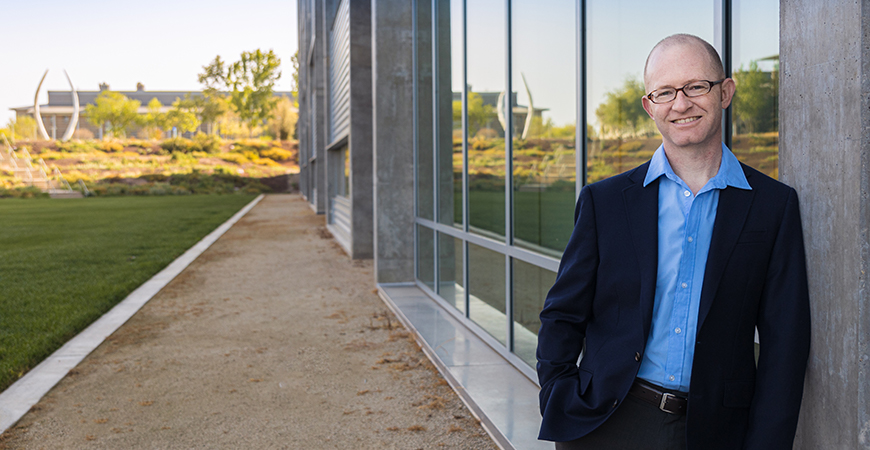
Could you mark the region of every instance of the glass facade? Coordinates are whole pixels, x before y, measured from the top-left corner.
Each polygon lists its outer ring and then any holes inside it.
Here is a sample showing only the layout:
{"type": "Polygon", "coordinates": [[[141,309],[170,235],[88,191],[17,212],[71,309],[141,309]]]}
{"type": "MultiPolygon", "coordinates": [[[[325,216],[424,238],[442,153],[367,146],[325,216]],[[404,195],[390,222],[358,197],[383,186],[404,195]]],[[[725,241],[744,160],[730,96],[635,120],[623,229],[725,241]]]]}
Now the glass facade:
{"type": "Polygon", "coordinates": [[[473,322],[486,338],[520,366],[534,367],[540,311],[573,227],[574,204],[580,187],[630,169],[650,159],[662,138],[642,107],[643,69],[648,52],[660,39],[675,33],[691,33],[709,41],[724,55],[726,68],[737,81],[738,94],[726,119],[723,140],[731,145],[738,158],[772,176],[777,176],[778,1],[733,2],[673,0],[646,2],[639,0],[461,0],[431,1],[417,0],[415,30],[417,238],[418,285],[450,306],[455,315],[473,322]]]}

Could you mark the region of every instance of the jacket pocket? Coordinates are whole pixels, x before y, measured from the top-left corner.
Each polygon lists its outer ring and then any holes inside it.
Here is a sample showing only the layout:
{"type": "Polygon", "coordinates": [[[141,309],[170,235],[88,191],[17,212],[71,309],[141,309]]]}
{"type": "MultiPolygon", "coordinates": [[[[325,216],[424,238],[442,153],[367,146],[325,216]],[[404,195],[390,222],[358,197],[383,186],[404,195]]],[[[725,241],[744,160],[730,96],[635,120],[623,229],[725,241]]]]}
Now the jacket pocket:
{"type": "Polygon", "coordinates": [[[724,387],[724,393],[723,406],[733,408],[746,408],[750,407],[754,396],[754,390],[755,380],[736,380],[734,381],[726,381],[724,387]]]}
{"type": "Polygon", "coordinates": [[[581,395],[585,394],[592,377],[592,372],[582,368],[580,368],[579,373],[579,380],[580,382],[579,387],[581,395]]]}

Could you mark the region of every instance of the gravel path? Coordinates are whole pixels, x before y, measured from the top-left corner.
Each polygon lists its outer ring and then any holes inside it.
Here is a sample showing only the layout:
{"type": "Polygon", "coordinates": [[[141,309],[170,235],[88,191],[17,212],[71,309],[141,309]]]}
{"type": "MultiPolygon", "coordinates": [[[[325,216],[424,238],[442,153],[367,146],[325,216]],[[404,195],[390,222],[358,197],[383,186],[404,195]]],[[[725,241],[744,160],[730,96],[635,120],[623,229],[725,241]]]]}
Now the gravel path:
{"type": "Polygon", "coordinates": [[[316,216],[298,195],[270,195],[259,204],[67,376],[15,426],[0,437],[0,448],[162,448],[415,449],[419,448],[490,449],[497,448],[373,290],[372,261],[351,261],[330,237],[323,224],[323,216],[316,216]]]}

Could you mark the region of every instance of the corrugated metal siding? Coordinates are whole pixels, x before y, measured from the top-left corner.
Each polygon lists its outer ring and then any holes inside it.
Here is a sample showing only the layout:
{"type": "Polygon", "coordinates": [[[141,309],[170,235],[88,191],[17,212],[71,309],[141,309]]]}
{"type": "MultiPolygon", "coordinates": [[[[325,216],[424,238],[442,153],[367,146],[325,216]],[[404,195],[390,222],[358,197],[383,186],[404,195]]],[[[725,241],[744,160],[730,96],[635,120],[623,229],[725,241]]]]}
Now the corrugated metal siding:
{"type": "Polygon", "coordinates": [[[318,153],[319,121],[317,120],[318,116],[318,104],[316,95],[312,95],[310,103],[311,113],[311,123],[313,132],[311,138],[312,147],[311,148],[311,153],[313,157],[316,157],[318,153]]]}
{"type": "Polygon", "coordinates": [[[336,196],[331,199],[332,212],[331,216],[333,220],[333,235],[345,248],[350,249],[351,237],[351,203],[350,199],[344,197],[336,196]]]}
{"type": "Polygon", "coordinates": [[[337,11],[332,30],[329,39],[329,103],[330,107],[329,124],[329,142],[333,142],[348,133],[350,122],[350,43],[349,20],[349,0],[342,0],[337,11]]]}

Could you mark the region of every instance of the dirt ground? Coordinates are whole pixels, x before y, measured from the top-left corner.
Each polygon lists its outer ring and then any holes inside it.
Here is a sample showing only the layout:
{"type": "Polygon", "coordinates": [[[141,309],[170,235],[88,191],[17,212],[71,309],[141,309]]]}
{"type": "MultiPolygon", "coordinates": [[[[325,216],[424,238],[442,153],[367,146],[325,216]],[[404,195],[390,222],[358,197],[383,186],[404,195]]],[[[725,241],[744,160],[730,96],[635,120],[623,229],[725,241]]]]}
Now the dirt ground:
{"type": "Polygon", "coordinates": [[[351,261],[330,237],[323,224],[323,217],[315,215],[297,195],[270,195],[259,204],[47,394],[16,426],[0,436],[0,448],[57,449],[187,448],[390,449],[444,448],[492,449],[496,446],[373,290],[372,261],[351,261]]]}

